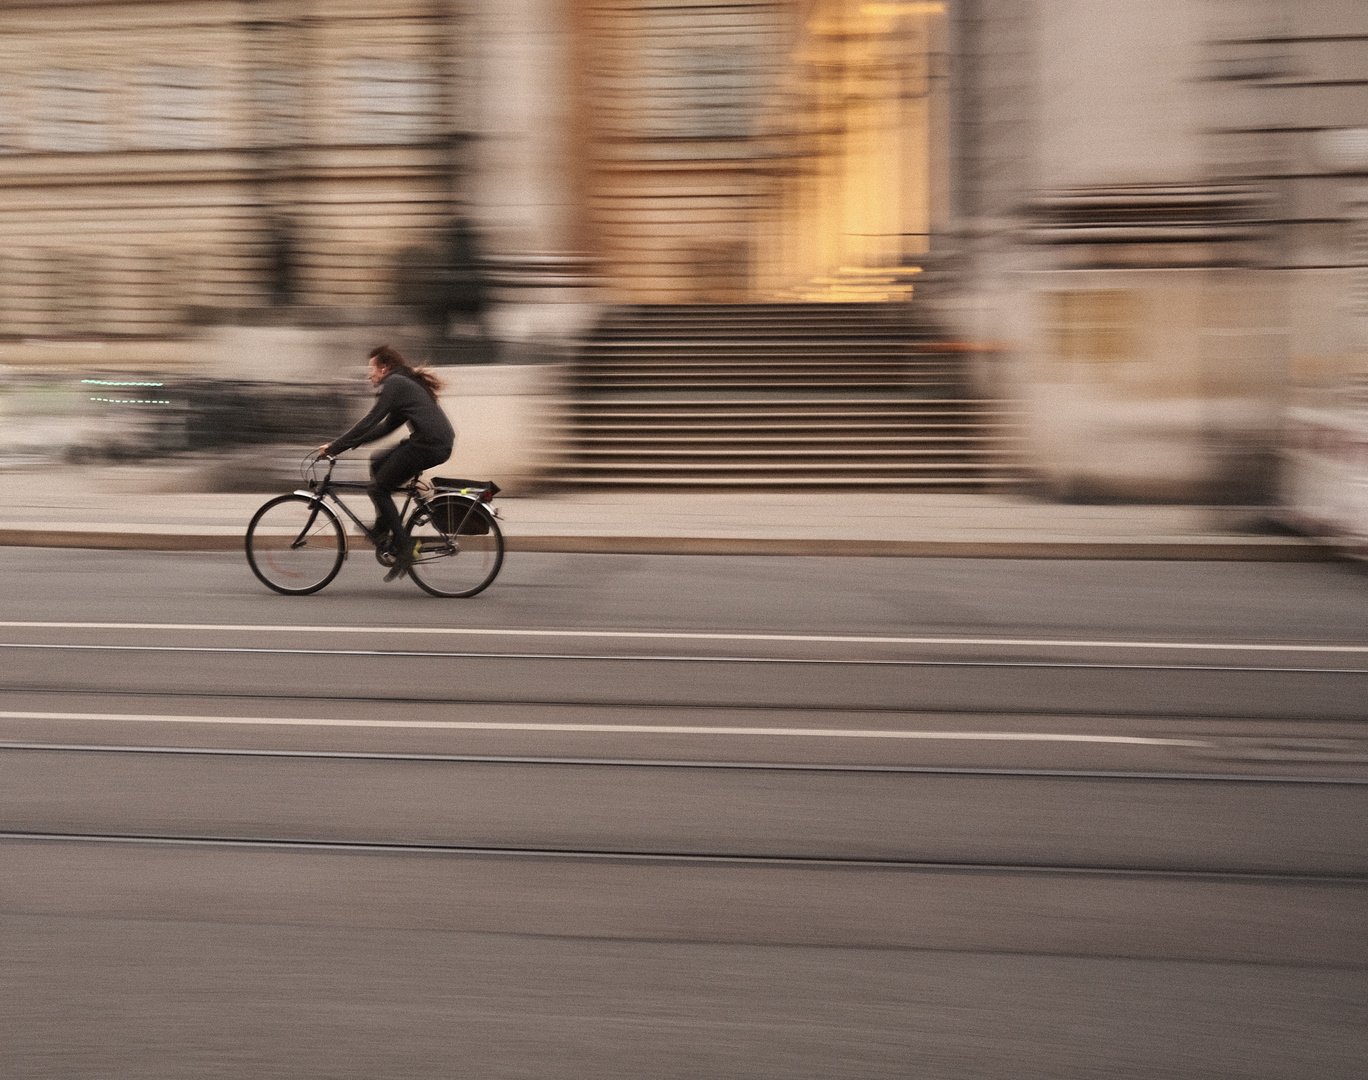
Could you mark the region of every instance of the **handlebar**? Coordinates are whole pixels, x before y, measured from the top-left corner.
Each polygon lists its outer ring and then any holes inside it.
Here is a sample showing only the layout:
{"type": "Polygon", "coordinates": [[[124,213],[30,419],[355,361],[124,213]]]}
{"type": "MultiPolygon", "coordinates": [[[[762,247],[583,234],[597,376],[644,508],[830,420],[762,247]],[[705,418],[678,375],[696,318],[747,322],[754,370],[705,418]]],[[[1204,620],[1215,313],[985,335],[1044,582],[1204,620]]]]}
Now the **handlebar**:
{"type": "Polygon", "coordinates": [[[329,482],[338,459],[337,455],[328,455],[314,452],[305,457],[301,471],[310,488],[314,489],[329,482]],[[318,463],[324,460],[328,462],[327,471],[320,480],[317,476],[315,470],[318,463]]]}

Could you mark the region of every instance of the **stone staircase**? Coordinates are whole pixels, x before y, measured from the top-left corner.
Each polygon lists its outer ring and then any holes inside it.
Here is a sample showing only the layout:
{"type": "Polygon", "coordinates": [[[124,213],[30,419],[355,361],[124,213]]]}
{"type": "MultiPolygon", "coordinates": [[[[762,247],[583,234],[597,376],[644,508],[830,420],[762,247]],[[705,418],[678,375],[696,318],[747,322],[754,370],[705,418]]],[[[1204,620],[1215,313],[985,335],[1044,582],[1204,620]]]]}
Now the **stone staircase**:
{"type": "Polygon", "coordinates": [[[1012,413],[1002,404],[974,397],[967,387],[963,358],[905,303],[624,306],[610,311],[587,341],[571,371],[570,409],[555,437],[557,452],[549,480],[561,488],[663,488],[790,489],[832,486],[901,490],[980,491],[1014,484],[1012,413]]]}

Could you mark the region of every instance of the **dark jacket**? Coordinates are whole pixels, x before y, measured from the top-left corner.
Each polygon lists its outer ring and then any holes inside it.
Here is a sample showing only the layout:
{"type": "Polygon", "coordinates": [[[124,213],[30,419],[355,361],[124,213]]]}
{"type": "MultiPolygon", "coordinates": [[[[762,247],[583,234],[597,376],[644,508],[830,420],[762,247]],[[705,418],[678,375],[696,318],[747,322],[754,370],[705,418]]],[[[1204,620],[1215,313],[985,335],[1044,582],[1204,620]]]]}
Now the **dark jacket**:
{"type": "Polygon", "coordinates": [[[398,371],[392,371],[378,383],[376,404],[355,426],[328,445],[328,455],[335,455],[381,438],[407,423],[411,430],[410,440],[415,446],[450,453],[454,443],[454,431],[445,413],[433,397],[420,383],[398,371]]]}

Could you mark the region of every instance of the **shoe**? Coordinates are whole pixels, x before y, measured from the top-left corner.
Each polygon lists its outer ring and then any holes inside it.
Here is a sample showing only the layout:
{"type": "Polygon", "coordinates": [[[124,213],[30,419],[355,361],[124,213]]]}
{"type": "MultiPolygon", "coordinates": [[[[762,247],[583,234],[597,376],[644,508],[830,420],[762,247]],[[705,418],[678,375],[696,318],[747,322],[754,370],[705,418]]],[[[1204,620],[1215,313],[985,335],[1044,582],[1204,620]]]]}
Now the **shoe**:
{"type": "Polygon", "coordinates": [[[420,542],[414,541],[402,548],[395,550],[395,562],[384,577],[384,582],[391,582],[408,573],[409,569],[415,560],[420,542]]]}

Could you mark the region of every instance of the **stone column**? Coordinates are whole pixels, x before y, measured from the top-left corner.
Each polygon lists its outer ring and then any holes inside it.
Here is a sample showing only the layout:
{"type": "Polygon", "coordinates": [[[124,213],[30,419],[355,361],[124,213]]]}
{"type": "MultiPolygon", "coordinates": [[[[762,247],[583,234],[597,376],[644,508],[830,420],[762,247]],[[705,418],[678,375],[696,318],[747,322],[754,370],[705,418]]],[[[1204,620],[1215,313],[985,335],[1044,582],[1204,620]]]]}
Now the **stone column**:
{"type": "Polygon", "coordinates": [[[473,138],[467,163],[467,211],[479,232],[482,250],[492,268],[495,308],[490,319],[495,335],[504,343],[504,359],[533,359],[579,332],[595,316],[582,251],[576,129],[577,90],[574,0],[468,0],[464,32],[468,66],[465,86],[473,138]]]}

